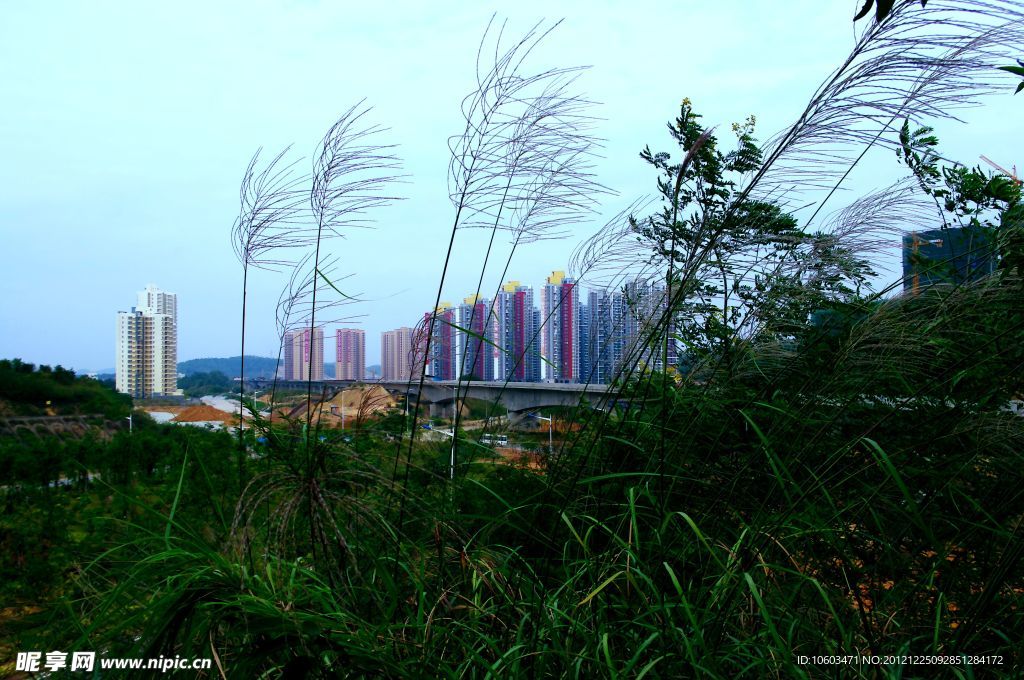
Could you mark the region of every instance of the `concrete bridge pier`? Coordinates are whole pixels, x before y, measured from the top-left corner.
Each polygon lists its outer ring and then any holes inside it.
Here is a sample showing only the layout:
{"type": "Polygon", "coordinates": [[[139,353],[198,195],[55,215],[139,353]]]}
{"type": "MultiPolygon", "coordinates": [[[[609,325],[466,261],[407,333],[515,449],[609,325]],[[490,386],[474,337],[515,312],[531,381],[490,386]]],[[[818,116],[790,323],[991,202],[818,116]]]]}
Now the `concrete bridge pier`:
{"type": "Polygon", "coordinates": [[[509,427],[518,427],[527,419],[527,415],[533,412],[532,408],[527,410],[513,411],[511,410],[507,411],[507,420],[509,427]]]}
{"type": "MultiPolygon", "coordinates": [[[[429,412],[431,418],[441,418],[452,419],[455,413],[456,403],[454,399],[450,398],[429,402],[429,412]]],[[[458,408],[461,409],[464,407],[464,401],[460,401],[458,408]]]]}

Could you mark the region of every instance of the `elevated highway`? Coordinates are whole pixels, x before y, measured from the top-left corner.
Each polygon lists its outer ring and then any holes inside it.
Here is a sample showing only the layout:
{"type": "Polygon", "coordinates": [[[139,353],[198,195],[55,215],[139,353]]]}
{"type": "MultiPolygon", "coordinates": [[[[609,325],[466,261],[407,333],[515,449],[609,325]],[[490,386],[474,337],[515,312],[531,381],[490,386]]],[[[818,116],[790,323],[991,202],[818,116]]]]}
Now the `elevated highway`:
{"type": "MultiPolygon", "coordinates": [[[[432,415],[440,415],[451,407],[456,400],[475,399],[503,405],[509,412],[510,420],[516,420],[527,413],[546,407],[574,407],[582,405],[595,409],[605,410],[614,405],[619,395],[618,390],[608,385],[589,385],[570,383],[509,382],[491,381],[424,381],[421,391],[419,381],[379,381],[324,380],[312,382],[313,392],[318,395],[325,394],[328,399],[357,384],[381,386],[398,396],[410,395],[410,403],[418,394],[420,403],[430,405],[432,415]]],[[[278,389],[306,389],[309,382],[277,380],[278,389]]],[[[252,379],[245,381],[249,389],[271,388],[274,381],[266,379],[252,379]]]]}

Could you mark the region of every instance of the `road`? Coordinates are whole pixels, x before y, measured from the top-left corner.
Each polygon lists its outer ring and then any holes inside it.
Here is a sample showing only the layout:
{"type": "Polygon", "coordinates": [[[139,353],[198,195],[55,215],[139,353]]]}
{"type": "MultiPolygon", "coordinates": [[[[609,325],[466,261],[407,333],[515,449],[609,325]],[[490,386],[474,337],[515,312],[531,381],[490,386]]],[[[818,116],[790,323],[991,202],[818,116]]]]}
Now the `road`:
{"type": "Polygon", "coordinates": [[[239,400],[231,399],[221,396],[204,396],[200,398],[202,403],[213,407],[224,412],[237,414],[239,409],[239,400]]]}

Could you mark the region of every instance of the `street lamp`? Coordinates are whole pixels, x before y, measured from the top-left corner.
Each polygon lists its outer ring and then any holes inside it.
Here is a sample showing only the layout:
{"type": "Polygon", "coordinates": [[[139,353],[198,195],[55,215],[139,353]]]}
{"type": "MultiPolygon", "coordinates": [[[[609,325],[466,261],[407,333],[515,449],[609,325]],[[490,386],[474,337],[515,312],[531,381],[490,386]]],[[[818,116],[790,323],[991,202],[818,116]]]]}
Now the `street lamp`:
{"type": "Polygon", "coordinates": [[[453,392],[453,413],[452,417],[453,425],[454,430],[454,424],[457,418],[458,404],[458,387],[456,386],[448,386],[453,392]]]}
{"type": "Polygon", "coordinates": [[[450,432],[448,431],[435,429],[431,427],[430,430],[434,432],[438,432],[450,437],[452,440],[452,445],[450,459],[450,479],[454,480],[455,460],[455,436],[454,429],[450,432]]]}
{"type": "Polygon", "coordinates": [[[409,400],[412,390],[411,388],[407,388],[405,396],[405,417],[407,421],[409,412],[409,400]]]}
{"type": "Polygon", "coordinates": [[[450,480],[454,479],[456,447],[456,441],[455,432],[458,419],[457,413],[458,411],[458,386],[450,387],[453,391],[453,406],[452,429],[451,438],[452,440],[450,460],[450,480]]]}
{"type": "Polygon", "coordinates": [[[527,416],[541,420],[548,421],[549,425],[549,454],[553,454],[553,418],[549,417],[545,417],[535,413],[532,413],[527,416]]]}
{"type": "Polygon", "coordinates": [[[452,441],[451,451],[450,456],[450,480],[454,480],[455,462],[455,437],[454,430],[450,433],[442,430],[443,433],[451,437],[452,441]]]}
{"type": "Polygon", "coordinates": [[[133,425],[132,414],[131,414],[126,418],[129,422],[129,432],[131,435],[133,425]]]}

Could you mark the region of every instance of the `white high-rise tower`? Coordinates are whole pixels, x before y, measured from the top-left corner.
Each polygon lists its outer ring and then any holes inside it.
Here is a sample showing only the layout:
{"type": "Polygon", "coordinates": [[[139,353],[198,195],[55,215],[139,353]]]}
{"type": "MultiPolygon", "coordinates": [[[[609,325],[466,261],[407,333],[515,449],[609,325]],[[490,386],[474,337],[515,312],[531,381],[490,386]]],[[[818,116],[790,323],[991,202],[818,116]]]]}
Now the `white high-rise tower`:
{"type": "Polygon", "coordinates": [[[182,394],[177,388],[177,310],[176,295],[162,291],[151,284],[138,293],[138,305],[129,312],[119,311],[117,317],[115,380],[117,390],[137,398],[182,394]]]}

